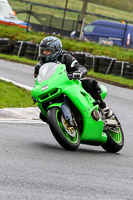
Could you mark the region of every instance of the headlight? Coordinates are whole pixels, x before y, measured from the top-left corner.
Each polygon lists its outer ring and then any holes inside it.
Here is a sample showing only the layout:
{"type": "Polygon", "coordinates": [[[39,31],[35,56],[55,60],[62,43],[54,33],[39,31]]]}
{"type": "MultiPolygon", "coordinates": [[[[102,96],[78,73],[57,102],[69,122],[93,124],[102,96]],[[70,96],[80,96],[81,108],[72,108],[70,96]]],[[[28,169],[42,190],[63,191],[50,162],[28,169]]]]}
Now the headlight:
{"type": "Polygon", "coordinates": [[[43,91],[47,89],[48,89],[48,85],[44,86],[40,89],[43,91]]]}

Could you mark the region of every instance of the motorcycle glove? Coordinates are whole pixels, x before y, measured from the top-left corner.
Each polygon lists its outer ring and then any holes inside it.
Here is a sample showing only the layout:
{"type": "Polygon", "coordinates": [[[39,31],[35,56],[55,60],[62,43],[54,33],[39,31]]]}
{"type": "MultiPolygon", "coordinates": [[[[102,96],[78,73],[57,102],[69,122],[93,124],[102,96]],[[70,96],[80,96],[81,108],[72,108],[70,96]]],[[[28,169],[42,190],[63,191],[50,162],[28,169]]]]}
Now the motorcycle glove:
{"type": "Polygon", "coordinates": [[[79,81],[82,77],[83,73],[79,71],[75,71],[73,74],[73,78],[75,79],[79,79],[79,81]]]}

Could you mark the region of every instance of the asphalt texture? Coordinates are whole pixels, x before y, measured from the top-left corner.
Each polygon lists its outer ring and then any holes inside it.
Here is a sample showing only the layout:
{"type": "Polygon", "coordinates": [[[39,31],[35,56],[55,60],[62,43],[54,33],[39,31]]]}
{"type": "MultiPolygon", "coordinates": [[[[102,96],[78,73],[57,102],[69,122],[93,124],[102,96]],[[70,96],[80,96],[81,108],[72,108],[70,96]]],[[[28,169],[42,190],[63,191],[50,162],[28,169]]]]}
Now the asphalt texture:
{"type": "MultiPolygon", "coordinates": [[[[80,145],[77,151],[72,152],[64,150],[56,141],[51,132],[48,125],[39,120],[39,112],[38,108],[27,108],[23,109],[19,108],[12,109],[9,108],[0,110],[0,200],[65,200],[97,200],[133,200],[133,131],[133,94],[132,90],[107,85],[108,93],[106,100],[107,105],[116,113],[121,123],[124,132],[125,140],[125,144],[123,148],[119,153],[115,154],[105,152],[100,146],[80,145]]],[[[33,67],[4,61],[0,61],[0,76],[9,79],[13,78],[13,81],[27,86],[32,87],[34,83],[32,74],[33,72],[33,67]],[[16,70],[17,77],[13,74],[16,70]]]]}
{"type": "Polygon", "coordinates": [[[64,150],[55,140],[47,124],[34,123],[20,121],[16,121],[0,122],[0,200],[58,200],[97,200],[132,200],[133,196],[133,172],[132,168],[133,164],[133,158],[132,154],[133,150],[132,144],[133,138],[132,134],[127,137],[125,146],[119,153],[115,154],[107,153],[100,146],[80,145],[77,151],[72,152],[64,150]]]}
{"type": "Polygon", "coordinates": [[[39,114],[40,112],[38,107],[28,107],[24,108],[6,108],[0,109],[0,120],[18,119],[19,120],[23,119],[27,120],[25,119],[30,120],[39,120],[39,114]]]}

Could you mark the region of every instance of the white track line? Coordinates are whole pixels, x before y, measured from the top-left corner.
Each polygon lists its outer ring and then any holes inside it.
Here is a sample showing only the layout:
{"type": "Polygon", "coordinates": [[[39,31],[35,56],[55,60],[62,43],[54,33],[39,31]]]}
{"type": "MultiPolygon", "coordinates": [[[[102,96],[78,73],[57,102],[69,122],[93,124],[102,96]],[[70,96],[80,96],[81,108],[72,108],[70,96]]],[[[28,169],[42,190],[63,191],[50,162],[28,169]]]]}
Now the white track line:
{"type": "Polygon", "coordinates": [[[7,119],[2,118],[1,120],[0,118],[0,123],[19,123],[23,124],[21,123],[28,124],[33,123],[42,124],[46,124],[46,123],[40,120],[33,120],[19,119],[11,119],[7,118],[7,119]]]}
{"type": "Polygon", "coordinates": [[[3,77],[0,77],[0,79],[4,81],[13,83],[15,85],[26,89],[31,91],[32,87],[26,86],[28,85],[21,84],[17,82],[11,80],[3,77]]]}

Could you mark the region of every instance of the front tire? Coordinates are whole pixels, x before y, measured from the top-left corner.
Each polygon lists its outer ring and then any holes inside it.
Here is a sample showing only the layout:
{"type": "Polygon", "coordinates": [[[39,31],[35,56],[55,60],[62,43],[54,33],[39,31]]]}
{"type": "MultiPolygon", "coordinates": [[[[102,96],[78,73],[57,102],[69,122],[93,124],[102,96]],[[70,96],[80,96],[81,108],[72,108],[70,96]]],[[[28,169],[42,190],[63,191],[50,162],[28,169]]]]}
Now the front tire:
{"type": "Polygon", "coordinates": [[[48,123],[53,134],[55,138],[61,146],[67,150],[69,150],[73,151],[77,149],[79,147],[80,143],[80,138],[78,130],[73,127],[69,127],[65,119],[61,110],[57,107],[53,107],[48,110],[47,115],[48,123]]]}
{"type": "MultiPolygon", "coordinates": [[[[108,152],[112,153],[116,153],[120,151],[123,147],[124,143],[124,136],[123,131],[121,125],[119,125],[119,127],[117,133],[114,131],[109,129],[104,131],[106,133],[107,137],[107,141],[106,143],[102,145],[103,149],[107,151],[108,152]]],[[[116,116],[115,116],[114,120],[115,120],[120,124],[118,120],[116,116]]]]}

